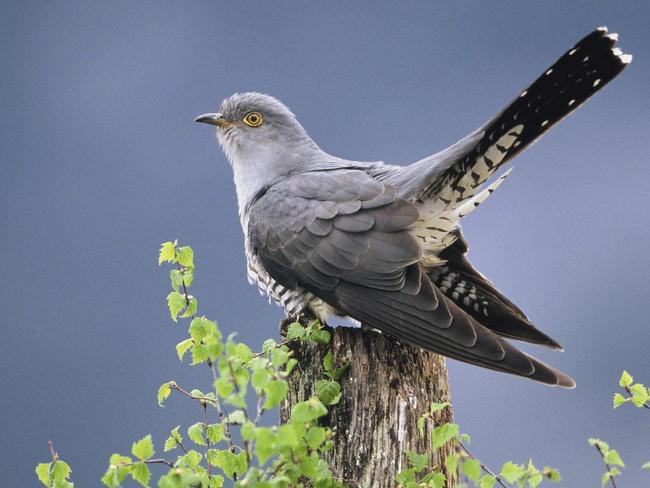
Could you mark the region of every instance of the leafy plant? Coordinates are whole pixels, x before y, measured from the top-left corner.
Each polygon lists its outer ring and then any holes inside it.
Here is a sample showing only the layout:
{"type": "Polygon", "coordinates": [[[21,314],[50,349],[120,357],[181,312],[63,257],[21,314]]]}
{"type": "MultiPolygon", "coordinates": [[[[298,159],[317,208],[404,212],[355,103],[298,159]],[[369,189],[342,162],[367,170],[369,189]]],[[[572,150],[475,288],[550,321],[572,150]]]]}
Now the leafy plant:
{"type": "Polygon", "coordinates": [[[149,434],[133,444],[130,456],[115,454],[110,457],[109,466],[101,481],[109,488],[118,488],[128,476],[143,486],[149,486],[152,477],[150,467],[157,464],[167,469],[157,481],[160,488],[198,487],[217,488],[222,486],[226,478],[234,481],[235,486],[264,488],[296,486],[303,480],[310,480],[314,487],[324,488],[340,486],[322,457],[332,446],[330,429],[319,425],[319,421],[340,398],[341,388],[330,355],[324,365],[324,379],[315,385],[316,395],[293,406],[289,422],[284,425],[262,426],[260,422],[265,412],[278,407],[288,393],[287,379],[297,364],[287,344],[294,341],[329,342],[329,333],[317,321],[304,326],[297,322],[289,325],[287,339],[279,343],[272,339],[266,340],[257,354],[246,344],[236,341],[234,335],[224,338],[216,323],[204,316],[198,316],[198,300],[188,292],[195,273],[193,250],[187,246],[179,246],[177,242],[165,242],[160,249],[159,264],[170,263],[176,267],[170,271],[171,290],[166,299],[172,320],[188,319],[188,338],[176,344],[176,353],[182,362],[187,356],[191,365],[204,365],[211,374],[214,389],[206,392],[184,387],[173,380],[162,384],[158,391],[158,402],[162,407],[174,392],[198,404],[199,415],[196,422],[184,428],[175,426],[161,448],[165,457],[155,457],[154,442],[149,434]],[[252,393],[256,398],[252,408],[248,400],[252,393]]]}
{"type": "MultiPolygon", "coordinates": [[[[332,431],[318,423],[340,400],[342,392],[339,380],[346,372],[348,365],[335,365],[332,354],[328,352],[323,359],[323,378],[314,385],[315,395],[293,406],[288,423],[281,425],[261,426],[264,413],[279,407],[289,392],[287,379],[298,363],[288,346],[293,342],[308,341],[323,344],[329,344],[330,334],[317,320],[305,325],[295,322],[288,325],[285,339],[279,342],[268,338],[257,353],[231,335],[224,339],[216,323],[204,316],[198,316],[198,300],[188,292],[195,276],[194,254],[190,246],[179,246],[177,242],[165,242],[160,248],[158,264],[170,263],[174,266],[169,275],[172,289],[166,298],[171,320],[188,319],[188,337],[174,347],[179,360],[207,367],[214,387],[208,392],[183,387],[174,381],[165,382],[159,388],[157,398],[161,408],[173,393],[186,397],[198,406],[197,421],[183,428],[179,425],[173,427],[162,445],[163,457],[157,457],[152,435],[146,435],[132,444],[130,455],[112,454],[108,468],[101,480],[108,488],[120,488],[128,476],[146,488],[152,480],[151,466],[163,467],[157,483],[160,488],[219,488],[230,478],[236,487],[279,488],[299,486],[307,479],[315,488],[336,488],[344,486],[334,475],[324,459],[325,453],[333,447],[332,431]]],[[[497,473],[484,465],[469,451],[470,436],[462,433],[455,422],[434,426],[429,443],[432,451],[451,445],[454,451],[445,459],[445,466],[429,466],[429,453],[407,452],[408,467],[396,476],[400,488],[443,488],[447,482],[445,472],[462,478],[456,486],[486,488],[500,487],[535,488],[545,481],[560,482],[559,471],[549,467],[537,468],[531,460],[521,464],[507,461],[497,473]]],[[[38,464],[35,471],[38,478],[47,488],[73,488],[70,466],[60,459],[50,441],[51,462],[38,464]]],[[[618,383],[624,392],[613,396],[614,409],[624,404],[650,409],[650,389],[624,371],[618,383]]],[[[618,452],[601,440],[592,438],[588,442],[600,453],[606,469],[601,482],[616,488],[615,479],[625,466],[618,452]]],[[[447,403],[434,403],[416,424],[422,436],[427,422],[433,422],[435,413],[451,406],[447,403]]],[[[649,461],[641,469],[650,469],[649,461]]]]}
{"type": "MultiPolygon", "coordinates": [[[[539,470],[530,459],[526,464],[517,464],[510,461],[504,463],[499,473],[493,471],[478,460],[467,447],[471,439],[467,434],[460,433],[459,425],[452,423],[445,423],[434,428],[431,435],[430,444],[432,450],[437,450],[448,444],[452,445],[454,451],[445,459],[445,472],[450,473],[459,473],[467,483],[480,488],[491,488],[495,486],[508,487],[508,484],[521,488],[535,488],[541,484],[543,480],[558,482],[562,479],[558,471],[549,467],[539,470]]],[[[442,488],[446,486],[447,479],[441,466],[428,466],[428,455],[408,451],[407,456],[409,463],[409,468],[399,473],[397,480],[402,488],[419,488],[423,487],[442,488]]],[[[433,403],[427,412],[418,419],[418,427],[420,435],[424,434],[426,421],[433,421],[434,413],[449,407],[449,403],[433,403]]],[[[469,486],[462,480],[457,486],[462,487],[469,486]]]]}

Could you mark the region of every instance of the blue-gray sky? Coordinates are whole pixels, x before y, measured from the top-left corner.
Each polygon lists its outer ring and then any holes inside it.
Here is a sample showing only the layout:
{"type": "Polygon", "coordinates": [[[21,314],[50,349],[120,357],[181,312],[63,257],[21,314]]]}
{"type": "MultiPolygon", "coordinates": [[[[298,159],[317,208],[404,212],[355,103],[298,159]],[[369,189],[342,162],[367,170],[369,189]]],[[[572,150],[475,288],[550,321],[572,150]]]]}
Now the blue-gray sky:
{"type": "Polygon", "coordinates": [[[186,332],[169,321],[164,301],[168,289],[167,270],[156,267],[158,243],[176,238],[192,245],[198,257],[195,287],[202,311],[253,345],[276,333],[281,310],[267,304],[245,280],[242,239],[231,172],[208,127],[192,123],[194,115],[215,110],[221,99],[235,91],[256,90],[274,94],[287,103],[319,144],[331,153],[355,159],[409,162],[442,149],[491,117],[571,45],[602,23],[621,34],[620,47],[636,56],[627,71],[515,161],[516,171],[494,197],[464,223],[473,262],[545,330],[565,345],[566,353],[538,351],[538,355],[574,375],[579,387],[566,392],[449,361],[454,407],[461,428],[473,436],[473,451],[493,468],[512,458],[560,467],[568,487],[598,486],[603,468],[586,438],[598,435],[619,449],[628,466],[620,484],[630,487],[649,484],[650,475],[638,469],[650,456],[647,414],[631,409],[611,410],[611,397],[623,367],[650,383],[648,272],[650,257],[648,166],[650,123],[648,5],[644,2],[365,2],[65,2],[3,2],[0,8],[1,96],[0,258],[2,326],[0,399],[3,478],[8,486],[36,485],[32,466],[48,458],[46,442],[50,438],[71,466],[78,486],[96,486],[112,452],[129,452],[131,441],[151,431],[159,444],[170,427],[194,420],[194,408],[179,398],[158,409],[154,396],[159,384],[172,378],[187,385],[209,385],[205,371],[180,365],[172,348],[186,332]]]}

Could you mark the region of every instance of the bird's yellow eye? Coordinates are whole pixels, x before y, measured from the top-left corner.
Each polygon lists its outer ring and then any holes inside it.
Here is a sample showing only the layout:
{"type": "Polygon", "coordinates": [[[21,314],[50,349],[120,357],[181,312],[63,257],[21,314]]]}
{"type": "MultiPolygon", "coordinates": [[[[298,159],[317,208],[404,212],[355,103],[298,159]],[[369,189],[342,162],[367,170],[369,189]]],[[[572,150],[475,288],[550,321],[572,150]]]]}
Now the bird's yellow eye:
{"type": "Polygon", "coordinates": [[[261,126],[263,122],[263,118],[260,112],[253,111],[246,114],[243,119],[244,123],[251,127],[257,127],[261,126]]]}

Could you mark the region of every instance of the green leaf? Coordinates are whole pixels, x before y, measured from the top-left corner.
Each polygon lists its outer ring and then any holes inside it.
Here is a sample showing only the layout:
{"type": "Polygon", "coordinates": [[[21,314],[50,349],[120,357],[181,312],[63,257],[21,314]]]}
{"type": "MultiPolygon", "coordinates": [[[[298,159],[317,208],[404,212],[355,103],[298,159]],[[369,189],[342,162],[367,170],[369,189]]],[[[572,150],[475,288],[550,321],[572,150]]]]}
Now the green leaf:
{"type": "Polygon", "coordinates": [[[120,488],[130,469],[129,467],[117,467],[119,466],[111,461],[109,468],[101,478],[101,482],[105,485],[110,488],[120,488]]]}
{"type": "Polygon", "coordinates": [[[543,479],[543,477],[541,473],[536,473],[527,478],[527,481],[530,488],[536,488],[542,483],[543,479]]]}
{"type": "Polygon", "coordinates": [[[176,426],[171,432],[170,436],[165,441],[163,450],[166,452],[170,451],[177,447],[182,441],[182,437],[179,432],[180,426],[176,426]]]}
{"type": "Polygon", "coordinates": [[[423,436],[424,434],[426,422],[427,418],[424,416],[420,416],[417,421],[417,427],[420,435],[423,436]]]}
{"type": "Polygon", "coordinates": [[[289,324],[286,335],[287,340],[291,340],[301,339],[306,336],[306,329],[298,322],[294,322],[289,324]]]}
{"type": "Polygon", "coordinates": [[[496,479],[495,477],[488,474],[486,474],[480,478],[479,487],[480,488],[492,488],[494,487],[496,483],[496,479]]]}
{"type": "Polygon", "coordinates": [[[609,480],[609,479],[614,477],[620,474],[620,471],[616,468],[612,468],[611,470],[607,472],[602,476],[601,481],[602,486],[605,486],[609,480]]]}
{"type": "Polygon", "coordinates": [[[242,452],[236,455],[228,450],[223,450],[209,449],[207,453],[208,462],[212,465],[222,469],[228,478],[233,479],[235,473],[241,474],[246,470],[245,453],[242,452]]]}
{"type": "Polygon", "coordinates": [[[177,248],[176,252],[176,256],[177,262],[181,265],[186,267],[193,268],[194,264],[193,260],[194,256],[192,248],[189,246],[185,246],[177,248]]]}
{"type": "Polygon", "coordinates": [[[260,427],[256,429],[255,453],[261,465],[266,463],[277,451],[276,440],[276,435],[269,427],[260,427]]]}
{"type": "Polygon", "coordinates": [[[629,400],[619,393],[615,393],[613,397],[613,408],[615,409],[621,405],[629,401],[629,400]]]}
{"type": "Polygon", "coordinates": [[[186,287],[187,288],[188,288],[192,285],[194,276],[194,272],[193,268],[184,268],[182,271],[182,280],[186,287]]]}
{"type": "Polygon", "coordinates": [[[200,453],[194,450],[190,450],[183,456],[179,456],[177,460],[177,465],[186,466],[194,468],[198,466],[201,461],[203,457],[200,453]]]}
{"type": "Polygon", "coordinates": [[[199,445],[203,445],[203,446],[207,445],[206,441],[204,437],[204,425],[202,422],[198,422],[188,427],[187,432],[188,437],[195,443],[199,445]]]}
{"type": "Polygon", "coordinates": [[[272,363],[277,369],[286,363],[289,357],[286,347],[276,348],[271,350],[271,359],[272,363]]]}
{"type": "Polygon", "coordinates": [[[444,402],[442,403],[432,403],[430,406],[430,414],[434,414],[434,413],[442,410],[450,406],[450,402],[444,402]]]}
{"type": "Polygon", "coordinates": [[[342,395],[341,390],[341,386],[338,382],[325,380],[319,380],[315,386],[316,393],[320,400],[326,405],[333,405],[338,403],[342,395]]]}
{"type": "Polygon", "coordinates": [[[214,384],[216,392],[221,398],[225,398],[229,396],[232,392],[234,390],[234,386],[232,382],[229,378],[221,376],[216,380],[214,384]]]}
{"type": "Polygon", "coordinates": [[[625,467],[625,466],[618,452],[614,449],[610,449],[604,456],[604,459],[605,463],[612,465],[623,467],[625,467]]]}
{"type": "Polygon", "coordinates": [[[196,298],[190,295],[189,297],[188,295],[189,300],[189,304],[188,304],[186,309],[185,310],[180,316],[180,317],[185,318],[194,316],[196,314],[198,306],[198,302],[196,298]]]}
{"type": "Polygon", "coordinates": [[[175,242],[164,242],[161,246],[159,253],[158,264],[160,265],[165,262],[175,262],[175,242]]]}
{"type": "Polygon", "coordinates": [[[545,478],[552,482],[560,482],[562,478],[559,471],[551,467],[547,466],[543,468],[542,473],[545,478]]]}
{"type": "Polygon", "coordinates": [[[333,355],[331,352],[327,352],[324,357],[323,360],[323,368],[325,372],[332,372],[334,369],[334,360],[333,355]]]}
{"type": "Polygon", "coordinates": [[[194,339],[190,338],[180,342],[176,345],[176,351],[180,361],[182,361],[185,354],[194,344],[194,339]]]}
{"type": "Polygon", "coordinates": [[[416,472],[414,468],[409,468],[398,473],[395,479],[400,485],[407,486],[411,483],[415,483],[416,477],[416,472]]]}
{"type": "Polygon", "coordinates": [[[157,398],[159,406],[163,407],[164,405],[163,404],[166,399],[170,396],[171,390],[170,384],[168,381],[167,383],[163,383],[159,388],[157,396],[157,398]]]}
{"type": "Polygon", "coordinates": [[[276,441],[279,447],[286,447],[294,449],[300,446],[301,439],[299,435],[296,431],[296,424],[286,424],[281,426],[278,430],[276,437],[276,441]]]}
{"type": "Polygon", "coordinates": [[[642,471],[644,469],[650,469],[650,461],[649,461],[645,463],[641,466],[642,471]]]}
{"type": "Polygon", "coordinates": [[[207,336],[216,332],[216,323],[210,320],[205,317],[201,316],[195,318],[191,321],[189,329],[189,333],[192,338],[195,342],[199,342],[207,336]]]}
{"type": "Polygon", "coordinates": [[[242,343],[236,343],[234,355],[244,363],[248,362],[252,358],[253,354],[250,348],[246,344],[242,343]]]}
{"type": "Polygon", "coordinates": [[[133,479],[145,487],[148,487],[148,484],[151,477],[151,473],[148,467],[144,462],[140,462],[133,465],[130,470],[132,475],[133,479]]]}
{"type": "Polygon", "coordinates": [[[133,455],[139,459],[144,460],[148,459],[152,457],[154,453],[154,449],[152,439],[150,434],[143,438],[133,443],[131,451],[133,455]]]}
{"type": "Polygon", "coordinates": [[[290,374],[298,363],[298,360],[294,358],[290,358],[287,362],[285,366],[285,374],[288,375],[290,374]]]}
{"type": "MultiPolygon", "coordinates": [[[[423,481],[426,482],[428,487],[435,488],[445,488],[446,478],[444,474],[437,472],[433,472],[424,477],[423,481]]],[[[415,485],[418,486],[420,485],[415,485]]]]}
{"type": "Polygon", "coordinates": [[[633,384],[633,378],[627,371],[623,371],[619,381],[619,385],[623,388],[628,387],[633,384]]]}
{"type": "Polygon", "coordinates": [[[254,370],[252,377],[252,385],[256,390],[260,390],[268,385],[271,379],[271,374],[267,368],[260,368],[254,370]]]}
{"type": "Polygon", "coordinates": [[[428,455],[424,454],[417,454],[415,451],[407,450],[406,454],[410,467],[414,468],[417,474],[418,473],[425,469],[428,463],[428,455]]]}
{"type": "Polygon", "coordinates": [[[525,473],[525,469],[523,467],[509,461],[502,466],[501,472],[501,476],[509,483],[513,483],[520,479],[525,473]]]}
{"type": "Polygon", "coordinates": [[[459,429],[458,424],[447,423],[442,425],[435,428],[432,434],[431,444],[433,451],[443,446],[447,442],[458,435],[459,429]]]}
{"type": "Polygon", "coordinates": [[[235,410],[228,415],[226,421],[230,424],[237,424],[241,425],[245,423],[246,421],[246,415],[244,411],[242,410],[235,410]]]}
{"type": "Polygon", "coordinates": [[[449,454],[445,460],[445,467],[448,473],[456,473],[458,468],[459,455],[454,452],[449,454]]]}
{"type": "Polygon", "coordinates": [[[644,385],[638,383],[629,387],[630,392],[632,396],[632,401],[635,406],[641,407],[650,399],[650,395],[648,391],[644,385]]]}
{"type": "Polygon", "coordinates": [[[265,354],[269,352],[271,350],[276,347],[277,344],[275,340],[271,339],[267,339],[263,344],[262,348],[262,352],[265,354]]]}
{"type": "Polygon", "coordinates": [[[325,344],[329,344],[330,340],[330,335],[329,331],[325,330],[318,330],[313,332],[310,336],[310,339],[317,343],[325,344]]]}
{"type": "Polygon", "coordinates": [[[50,469],[51,463],[39,463],[36,468],[35,472],[38,478],[45,486],[50,487],[50,469]]]}
{"type": "Polygon", "coordinates": [[[185,296],[176,291],[171,291],[167,297],[167,302],[171,317],[174,322],[177,322],[177,318],[180,312],[185,308],[186,305],[185,296]]]}
{"type": "Polygon", "coordinates": [[[291,413],[291,422],[295,422],[299,423],[308,422],[327,414],[327,408],[316,398],[312,397],[308,401],[296,403],[293,407],[291,413]]]}
{"type": "Polygon", "coordinates": [[[133,463],[131,458],[127,456],[123,456],[119,454],[116,453],[112,455],[111,456],[109,460],[109,464],[118,466],[123,465],[129,464],[133,463]]]}
{"type": "Polygon", "coordinates": [[[223,425],[219,423],[209,425],[206,431],[207,438],[209,439],[211,443],[215,444],[221,441],[225,436],[225,430],[223,425]]]}
{"type": "Polygon", "coordinates": [[[183,274],[181,270],[176,269],[172,269],[171,271],[170,269],[170,280],[173,291],[180,292],[180,287],[182,286],[183,282],[183,274]]]}
{"type": "Polygon", "coordinates": [[[283,401],[286,396],[288,392],[288,385],[286,381],[282,380],[272,380],[264,390],[266,397],[264,403],[264,409],[268,409],[273,408],[277,406],[283,401]]]}
{"type": "Polygon", "coordinates": [[[192,365],[200,364],[208,360],[209,354],[207,347],[200,343],[196,343],[191,351],[192,359],[192,365]]]}
{"type": "Polygon", "coordinates": [[[481,467],[479,462],[471,458],[467,458],[462,464],[461,468],[463,473],[471,480],[478,483],[481,473],[481,467]]]}
{"type": "Polygon", "coordinates": [[[310,449],[315,450],[323,444],[327,438],[327,430],[322,427],[316,426],[309,428],[305,437],[306,443],[310,449]]]}

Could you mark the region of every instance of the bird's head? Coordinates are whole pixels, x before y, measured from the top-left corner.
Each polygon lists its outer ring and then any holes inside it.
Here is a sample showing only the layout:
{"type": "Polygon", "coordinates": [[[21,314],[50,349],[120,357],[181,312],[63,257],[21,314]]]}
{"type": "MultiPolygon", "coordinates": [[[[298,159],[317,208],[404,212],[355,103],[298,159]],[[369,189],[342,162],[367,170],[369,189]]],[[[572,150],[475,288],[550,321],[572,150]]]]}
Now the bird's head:
{"type": "Polygon", "coordinates": [[[210,113],[198,116],[195,121],[216,126],[217,138],[233,169],[240,205],[249,201],[262,188],[271,184],[282,177],[308,168],[312,162],[325,154],[307,134],[294,115],[283,103],[271,96],[254,92],[237,93],[225,99],[221,104],[218,113],[210,113]]]}
{"type": "Polygon", "coordinates": [[[272,159],[282,157],[284,165],[291,164],[286,156],[299,154],[316,146],[290,110],[282,102],[271,96],[254,92],[237,93],[225,99],[221,104],[218,113],[210,113],[198,116],[195,121],[216,126],[218,140],[227,157],[233,166],[255,159],[273,163],[272,159]]]}

